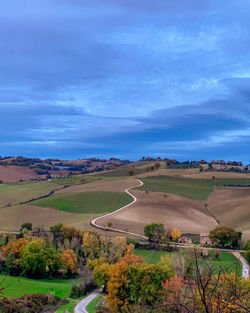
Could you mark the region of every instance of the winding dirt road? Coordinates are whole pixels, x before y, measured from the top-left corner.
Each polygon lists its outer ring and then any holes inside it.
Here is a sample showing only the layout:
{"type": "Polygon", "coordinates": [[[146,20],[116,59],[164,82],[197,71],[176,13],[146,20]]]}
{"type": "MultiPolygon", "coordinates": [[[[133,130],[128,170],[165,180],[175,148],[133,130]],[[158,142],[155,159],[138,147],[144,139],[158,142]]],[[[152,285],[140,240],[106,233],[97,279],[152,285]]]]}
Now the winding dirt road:
{"type": "Polygon", "coordinates": [[[112,231],[120,233],[128,234],[145,239],[147,240],[148,238],[142,235],[131,232],[125,231],[122,230],[109,227],[102,226],[97,224],[97,221],[103,218],[110,216],[115,213],[119,212],[125,209],[134,204],[137,200],[137,198],[131,193],[128,191],[132,189],[143,185],[143,182],[141,181],[142,180],[136,179],[139,183],[140,184],[129,188],[128,188],[124,191],[128,194],[133,198],[133,201],[119,209],[107,214],[97,218],[94,219],[89,223],[93,226],[100,229],[105,230],[112,231]]]}
{"type": "MultiPolygon", "coordinates": [[[[133,198],[133,201],[130,203],[117,210],[97,218],[94,219],[89,223],[93,226],[100,229],[105,230],[112,231],[125,234],[129,234],[135,236],[148,240],[149,239],[145,236],[135,233],[122,230],[109,227],[102,226],[97,224],[97,221],[103,218],[110,216],[115,213],[119,212],[127,208],[137,202],[137,198],[131,193],[128,191],[132,189],[143,185],[143,184],[142,180],[136,179],[139,183],[139,185],[127,188],[125,191],[128,194],[133,198]]],[[[242,277],[244,278],[248,278],[249,276],[249,267],[247,262],[242,256],[239,251],[232,252],[231,250],[227,251],[230,252],[235,255],[236,258],[241,262],[242,266],[242,277]]],[[[192,247],[183,245],[180,247],[185,248],[194,248],[192,247]]],[[[213,250],[221,250],[219,249],[213,248],[213,250]]],[[[174,247],[177,244],[173,244],[174,247]]]]}

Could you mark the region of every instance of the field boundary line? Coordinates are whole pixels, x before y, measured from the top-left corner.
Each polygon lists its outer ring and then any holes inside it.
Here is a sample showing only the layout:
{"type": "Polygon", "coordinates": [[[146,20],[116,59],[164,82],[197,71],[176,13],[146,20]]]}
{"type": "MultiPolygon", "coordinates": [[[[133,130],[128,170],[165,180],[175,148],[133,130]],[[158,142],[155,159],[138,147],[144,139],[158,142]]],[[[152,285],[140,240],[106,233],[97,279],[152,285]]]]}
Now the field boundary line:
{"type": "Polygon", "coordinates": [[[139,183],[139,185],[137,186],[130,187],[126,189],[125,190],[126,193],[130,195],[133,199],[133,201],[126,205],[112,212],[99,217],[94,219],[90,221],[90,223],[93,227],[107,231],[119,232],[120,233],[127,234],[142,238],[147,240],[149,239],[145,236],[138,234],[109,227],[98,225],[97,222],[99,220],[106,217],[111,216],[111,215],[121,211],[132,205],[136,202],[137,202],[137,198],[131,193],[130,194],[129,190],[139,187],[143,185],[143,183],[141,180],[137,179],[136,179],[139,183]]]}

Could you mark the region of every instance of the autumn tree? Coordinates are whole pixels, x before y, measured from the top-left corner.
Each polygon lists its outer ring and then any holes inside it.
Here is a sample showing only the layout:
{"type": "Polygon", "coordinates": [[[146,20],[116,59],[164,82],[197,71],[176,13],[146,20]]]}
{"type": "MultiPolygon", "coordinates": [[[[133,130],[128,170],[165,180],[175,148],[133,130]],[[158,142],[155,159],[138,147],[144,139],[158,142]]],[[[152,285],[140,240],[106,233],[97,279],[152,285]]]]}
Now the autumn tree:
{"type": "Polygon", "coordinates": [[[102,257],[99,258],[94,260],[88,260],[87,263],[87,267],[91,270],[93,271],[93,276],[95,281],[98,286],[104,286],[104,289],[106,289],[107,283],[109,281],[110,277],[109,270],[110,272],[110,266],[106,259],[102,257]]]}
{"type": "Polygon", "coordinates": [[[128,288],[127,271],[129,266],[140,264],[145,262],[143,258],[132,255],[126,255],[117,263],[109,267],[109,280],[107,284],[108,294],[106,298],[108,305],[110,309],[116,312],[130,312],[128,288]]]}
{"type": "Polygon", "coordinates": [[[70,276],[70,275],[78,273],[78,266],[77,259],[76,255],[73,250],[69,249],[67,250],[65,250],[62,254],[62,262],[67,275],[70,276]]]}
{"type": "Polygon", "coordinates": [[[164,290],[164,296],[160,305],[158,306],[164,311],[170,312],[195,313],[244,313],[249,312],[249,283],[234,273],[225,273],[224,268],[217,269],[217,274],[215,275],[215,269],[212,264],[203,263],[201,264],[198,260],[196,251],[194,248],[193,276],[187,280],[185,277],[174,277],[167,281],[163,284],[164,290]]]}
{"type": "Polygon", "coordinates": [[[100,236],[95,232],[85,232],[83,236],[83,243],[82,245],[85,257],[90,259],[94,259],[99,257],[100,255],[100,246],[101,248],[100,241],[100,236]]]}
{"type": "Polygon", "coordinates": [[[171,236],[173,241],[174,241],[178,240],[181,236],[181,235],[180,231],[176,228],[173,228],[171,232],[171,236]]]}
{"type": "Polygon", "coordinates": [[[238,246],[239,242],[241,238],[242,234],[241,232],[236,232],[233,228],[226,226],[217,226],[215,229],[211,230],[209,234],[209,238],[212,242],[214,244],[218,246],[225,247],[234,247],[238,246]]]}
{"type": "Polygon", "coordinates": [[[19,259],[21,254],[22,248],[28,244],[28,242],[26,239],[22,238],[18,239],[20,240],[15,241],[11,241],[7,244],[1,248],[2,254],[5,258],[14,258],[19,259]]]}

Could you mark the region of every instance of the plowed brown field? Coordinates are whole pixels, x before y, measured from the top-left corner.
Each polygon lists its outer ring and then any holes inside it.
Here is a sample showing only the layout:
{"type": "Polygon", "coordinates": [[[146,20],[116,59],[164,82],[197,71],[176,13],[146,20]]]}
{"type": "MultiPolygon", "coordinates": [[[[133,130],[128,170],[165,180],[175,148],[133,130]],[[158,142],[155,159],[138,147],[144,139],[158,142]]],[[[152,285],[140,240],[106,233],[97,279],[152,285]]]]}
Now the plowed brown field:
{"type": "Polygon", "coordinates": [[[120,229],[131,232],[137,233],[143,235],[143,230],[145,225],[154,222],[160,222],[164,224],[166,228],[171,228],[176,227],[182,231],[180,232],[193,233],[197,233],[209,231],[209,230],[217,225],[216,221],[204,209],[204,204],[200,201],[192,200],[172,194],[168,194],[157,192],[153,192],[145,193],[145,191],[139,190],[134,190],[130,192],[137,197],[138,201],[124,210],[113,214],[98,221],[98,225],[106,226],[110,220],[112,223],[112,228],[120,229]]]}

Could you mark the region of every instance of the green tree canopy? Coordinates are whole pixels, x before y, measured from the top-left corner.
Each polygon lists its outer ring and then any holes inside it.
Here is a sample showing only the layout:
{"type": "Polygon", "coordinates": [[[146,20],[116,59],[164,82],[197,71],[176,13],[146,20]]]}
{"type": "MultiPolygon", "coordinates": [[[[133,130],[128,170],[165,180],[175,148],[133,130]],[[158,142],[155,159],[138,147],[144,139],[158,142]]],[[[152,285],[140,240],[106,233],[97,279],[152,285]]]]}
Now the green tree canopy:
{"type": "Polygon", "coordinates": [[[209,237],[213,244],[216,244],[217,246],[226,247],[234,247],[238,246],[239,242],[240,238],[241,240],[242,233],[240,232],[236,232],[233,228],[226,226],[217,226],[216,228],[211,231],[210,232],[209,237]]]}
{"type": "Polygon", "coordinates": [[[161,241],[163,237],[166,233],[165,229],[163,224],[159,223],[152,223],[145,226],[144,229],[145,236],[147,236],[150,241],[159,242],[161,241]]]}

